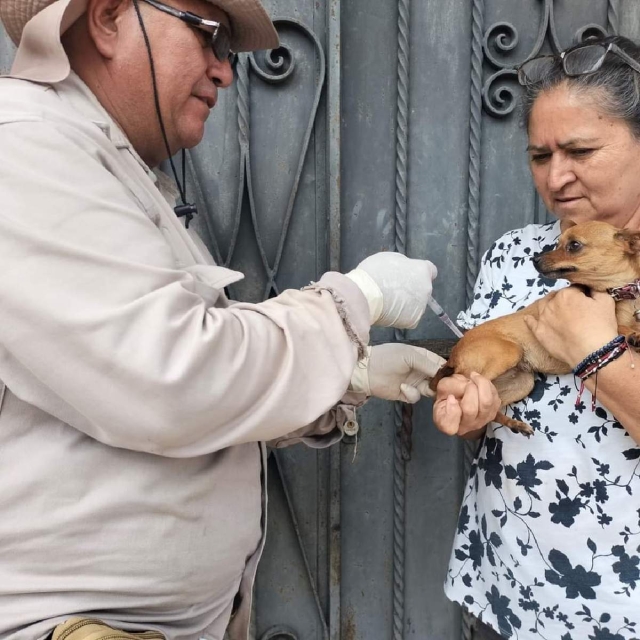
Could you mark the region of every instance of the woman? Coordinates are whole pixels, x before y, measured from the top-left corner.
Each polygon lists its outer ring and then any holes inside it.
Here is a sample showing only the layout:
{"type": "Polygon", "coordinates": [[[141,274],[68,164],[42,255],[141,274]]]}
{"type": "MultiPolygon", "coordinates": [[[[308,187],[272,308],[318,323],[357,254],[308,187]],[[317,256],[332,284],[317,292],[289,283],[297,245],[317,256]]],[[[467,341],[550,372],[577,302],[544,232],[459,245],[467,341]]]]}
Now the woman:
{"type": "MultiPolygon", "coordinates": [[[[484,436],[466,487],[445,588],[447,595],[483,621],[476,624],[476,638],[542,638],[558,640],[629,640],[640,636],[640,356],[635,355],[635,369],[628,353],[599,368],[595,393],[595,375],[586,380],[584,394],[579,400],[575,375],[538,377],[532,395],[510,407],[509,413],[530,423],[536,431],[530,440],[490,422],[500,405],[493,383],[474,373],[469,380],[458,375],[440,382],[434,406],[434,420],[440,431],[468,438],[484,436]],[[598,398],[593,411],[590,392],[598,398]]],[[[640,48],[623,37],[610,37],[577,46],[558,56],[544,56],[525,63],[518,72],[525,89],[523,114],[529,137],[528,153],[535,186],[557,222],[546,225],[533,225],[506,234],[484,255],[472,306],[457,319],[465,329],[523,307],[553,290],[562,290],[529,325],[542,345],[553,355],[575,366],[618,335],[613,300],[607,293],[588,296],[564,281],[549,281],[537,274],[529,257],[553,246],[567,221],[599,220],[634,230],[640,229],[640,48]]]]}

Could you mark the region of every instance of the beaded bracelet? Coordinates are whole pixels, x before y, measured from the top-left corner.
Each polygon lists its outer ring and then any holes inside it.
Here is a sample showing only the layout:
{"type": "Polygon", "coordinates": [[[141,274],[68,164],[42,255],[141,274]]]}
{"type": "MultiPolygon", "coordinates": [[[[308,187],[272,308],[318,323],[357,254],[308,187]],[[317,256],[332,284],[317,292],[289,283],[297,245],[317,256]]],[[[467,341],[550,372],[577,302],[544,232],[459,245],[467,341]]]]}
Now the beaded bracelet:
{"type": "MultiPolygon", "coordinates": [[[[582,380],[576,401],[576,407],[579,406],[585,385],[584,381],[595,373],[595,387],[592,396],[592,411],[595,411],[597,388],[597,372],[605,366],[619,357],[628,349],[628,344],[625,336],[620,335],[596,351],[589,355],[574,368],[573,373],[582,380]]],[[[634,364],[632,359],[632,368],[634,368],[634,364]]]]}
{"type": "Polygon", "coordinates": [[[626,342],[613,348],[612,350],[605,354],[598,360],[585,368],[576,375],[583,380],[585,380],[609,363],[617,358],[628,348],[626,342]]]}
{"type": "Polygon", "coordinates": [[[620,345],[626,345],[626,338],[622,335],[618,335],[618,336],[602,347],[587,356],[573,369],[573,373],[580,378],[583,370],[599,361],[605,355],[620,345]]]}

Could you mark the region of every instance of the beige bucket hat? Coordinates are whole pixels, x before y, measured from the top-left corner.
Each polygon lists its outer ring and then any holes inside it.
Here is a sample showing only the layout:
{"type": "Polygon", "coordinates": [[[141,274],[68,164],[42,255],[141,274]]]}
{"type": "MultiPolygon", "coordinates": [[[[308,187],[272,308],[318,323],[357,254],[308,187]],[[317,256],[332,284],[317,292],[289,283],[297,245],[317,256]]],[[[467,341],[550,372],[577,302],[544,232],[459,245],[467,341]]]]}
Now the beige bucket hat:
{"type": "MultiPolygon", "coordinates": [[[[54,83],[63,81],[68,75],[71,68],[59,37],[86,11],[87,0],[0,0],[0,18],[8,34],[18,49],[10,75],[39,82],[54,83]]],[[[269,16],[259,0],[209,0],[229,16],[232,33],[232,49],[236,52],[275,48],[279,46],[278,35],[269,16]]]]}

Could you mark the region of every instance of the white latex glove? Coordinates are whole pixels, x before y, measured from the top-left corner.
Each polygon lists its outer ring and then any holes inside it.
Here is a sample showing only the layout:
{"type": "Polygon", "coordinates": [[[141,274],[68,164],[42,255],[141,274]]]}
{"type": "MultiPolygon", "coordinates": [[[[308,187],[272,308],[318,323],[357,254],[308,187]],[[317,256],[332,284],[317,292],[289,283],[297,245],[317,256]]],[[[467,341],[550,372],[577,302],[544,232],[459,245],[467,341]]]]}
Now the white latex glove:
{"type": "Polygon", "coordinates": [[[410,345],[395,343],[388,343],[367,348],[367,356],[356,364],[351,380],[349,390],[388,400],[416,403],[422,396],[432,397],[434,393],[429,389],[429,382],[446,360],[425,349],[410,345]]]}
{"type": "Polygon", "coordinates": [[[427,260],[411,259],[399,253],[389,252],[381,252],[368,257],[359,264],[357,268],[345,275],[356,283],[363,292],[369,304],[371,324],[402,329],[415,328],[423,315],[428,300],[432,292],[432,282],[438,274],[434,264],[427,260]]]}

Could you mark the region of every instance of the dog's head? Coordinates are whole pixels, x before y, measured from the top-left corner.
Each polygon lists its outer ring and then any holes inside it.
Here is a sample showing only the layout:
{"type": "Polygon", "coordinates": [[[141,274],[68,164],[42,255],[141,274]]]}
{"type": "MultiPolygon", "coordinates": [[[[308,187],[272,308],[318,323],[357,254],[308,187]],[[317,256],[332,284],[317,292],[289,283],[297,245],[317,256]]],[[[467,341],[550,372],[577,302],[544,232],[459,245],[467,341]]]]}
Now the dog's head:
{"type": "Polygon", "coordinates": [[[564,278],[575,284],[581,284],[597,291],[604,291],[608,288],[621,286],[640,278],[640,232],[617,228],[605,222],[592,221],[571,226],[562,233],[555,249],[538,255],[533,260],[535,268],[545,277],[553,279],[564,278]]]}

